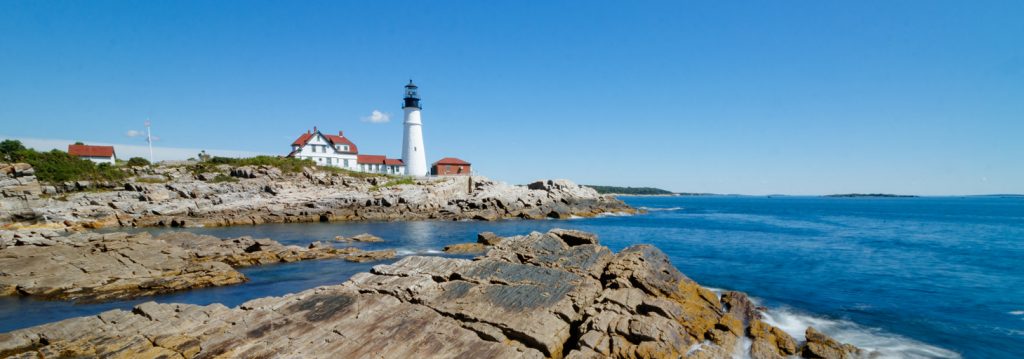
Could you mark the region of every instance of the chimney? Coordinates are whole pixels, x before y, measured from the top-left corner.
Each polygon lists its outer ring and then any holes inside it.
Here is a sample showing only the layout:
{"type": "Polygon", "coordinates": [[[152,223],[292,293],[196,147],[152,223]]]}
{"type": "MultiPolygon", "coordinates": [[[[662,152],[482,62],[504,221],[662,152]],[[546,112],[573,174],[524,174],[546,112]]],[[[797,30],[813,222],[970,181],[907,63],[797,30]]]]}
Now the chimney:
{"type": "Polygon", "coordinates": [[[311,131],[309,130],[307,130],[307,134],[311,134],[311,131]]]}
{"type": "Polygon", "coordinates": [[[340,137],[341,137],[345,136],[343,135],[343,131],[339,131],[338,133],[340,137]]]}
{"type": "Polygon", "coordinates": [[[313,128],[313,132],[317,132],[317,128],[315,125],[313,128]]]}

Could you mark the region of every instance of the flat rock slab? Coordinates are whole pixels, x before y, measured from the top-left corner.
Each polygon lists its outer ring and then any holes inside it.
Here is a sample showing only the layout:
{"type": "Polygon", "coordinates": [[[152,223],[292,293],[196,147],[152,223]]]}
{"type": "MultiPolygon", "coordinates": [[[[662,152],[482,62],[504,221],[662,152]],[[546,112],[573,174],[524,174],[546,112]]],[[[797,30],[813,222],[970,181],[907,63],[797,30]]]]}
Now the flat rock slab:
{"type": "Polygon", "coordinates": [[[52,245],[31,245],[13,246],[0,249],[0,295],[24,295],[49,299],[68,300],[99,301],[150,295],[195,288],[236,284],[247,280],[235,267],[326,258],[343,258],[355,261],[370,261],[393,258],[395,251],[364,251],[353,248],[338,249],[329,247],[305,248],[284,245],[268,239],[254,239],[247,237],[223,240],[217,237],[197,235],[185,232],[164,233],[156,238],[147,233],[134,234],[120,233],[99,234],[95,233],[78,233],[56,239],[52,245]]]}
{"type": "Polygon", "coordinates": [[[393,264],[375,266],[370,272],[357,274],[341,285],[321,287],[286,296],[256,299],[231,309],[216,304],[208,306],[144,303],[129,311],[117,310],[0,334],[0,356],[174,357],[195,358],[229,357],[336,358],[657,358],[729,358],[745,350],[758,359],[800,355],[844,358],[865,353],[809,328],[810,343],[795,343],[780,330],[755,319],[747,326],[715,295],[678,272],[663,253],[651,246],[634,246],[615,254],[598,244],[549,233],[536,233],[503,239],[485,255],[472,260],[434,257],[407,257],[393,264]],[[743,336],[756,344],[744,350],[743,336]]]}

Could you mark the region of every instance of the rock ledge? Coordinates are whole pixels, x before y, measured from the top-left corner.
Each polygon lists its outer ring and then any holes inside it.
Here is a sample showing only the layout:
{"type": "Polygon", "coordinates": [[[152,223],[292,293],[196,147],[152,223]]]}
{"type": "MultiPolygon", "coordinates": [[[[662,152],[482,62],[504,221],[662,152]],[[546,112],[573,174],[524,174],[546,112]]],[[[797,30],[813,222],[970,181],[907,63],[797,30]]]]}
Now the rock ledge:
{"type": "Polygon", "coordinates": [[[256,299],[236,307],[144,303],[129,311],[117,310],[0,334],[0,354],[22,357],[53,356],[156,357],[210,358],[217,357],[425,358],[429,357],[504,358],[728,358],[747,349],[752,358],[781,358],[791,356],[847,358],[865,354],[808,328],[809,343],[797,343],[786,333],[759,320],[757,311],[743,305],[750,300],[740,293],[729,294],[728,304],[675,269],[661,251],[648,245],[631,246],[616,254],[596,243],[598,238],[577,233],[551,232],[504,238],[475,260],[412,256],[356,275],[344,284],[313,289],[285,296],[256,299]],[[743,348],[744,336],[755,345],[743,348]]]}

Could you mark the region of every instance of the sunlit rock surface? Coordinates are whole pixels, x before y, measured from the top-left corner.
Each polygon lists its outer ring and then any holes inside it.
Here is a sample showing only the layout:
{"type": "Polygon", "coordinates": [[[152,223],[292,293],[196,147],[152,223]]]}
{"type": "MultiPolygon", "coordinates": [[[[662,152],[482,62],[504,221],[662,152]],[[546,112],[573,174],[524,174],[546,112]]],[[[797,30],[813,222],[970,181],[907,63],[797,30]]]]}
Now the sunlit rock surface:
{"type": "Polygon", "coordinates": [[[460,219],[493,220],[508,218],[567,218],[613,212],[634,213],[634,209],[617,199],[565,180],[538,181],[525,186],[515,186],[477,176],[436,177],[416,179],[409,184],[388,177],[345,173],[309,167],[299,173],[283,173],[277,168],[264,166],[218,167],[219,173],[193,173],[184,166],[161,166],[131,169],[133,176],[123,182],[111,183],[91,183],[82,181],[48,185],[38,182],[31,167],[26,164],[0,164],[0,225],[59,224],[77,228],[173,226],[178,227],[246,225],[269,223],[364,220],[420,220],[427,219],[456,220],[460,219]],[[226,177],[232,181],[217,180],[226,177]]]}
{"type": "Polygon", "coordinates": [[[154,238],[150,234],[106,233],[79,232],[64,236],[51,237],[46,243],[21,243],[0,249],[0,295],[21,295],[50,299],[96,301],[151,295],[187,289],[235,284],[246,281],[246,277],[233,268],[266,264],[328,258],[343,258],[354,261],[368,261],[394,258],[395,251],[364,251],[353,248],[336,248],[325,246],[306,248],[284,245],[272,240],[246,237],[227,239],[181,232],[164,233],[154,238]]]}
{"type": "Polygon", "coordinates": [[[0,354],[22,357],[63,356],[212,358],[217,357],[422,358],[563,358],[729,358],[735,355],[769,359],[797,355],[808,357],[847,358],[866,354],[808,328],[809,343],[801,343],[758,319],[756,310],[738,306],[746,297],[732,293],[725,301],[680,273],[657,248],[640,244],[613,254],[591,235],[557,230],[498,240],[485,254],[473,260],[414,256],[355,275],[346,283],[313,289],[286,296],[257,299],[235,307],[145,303],[130,311],[113,311],[0,334],[0,354]]]}

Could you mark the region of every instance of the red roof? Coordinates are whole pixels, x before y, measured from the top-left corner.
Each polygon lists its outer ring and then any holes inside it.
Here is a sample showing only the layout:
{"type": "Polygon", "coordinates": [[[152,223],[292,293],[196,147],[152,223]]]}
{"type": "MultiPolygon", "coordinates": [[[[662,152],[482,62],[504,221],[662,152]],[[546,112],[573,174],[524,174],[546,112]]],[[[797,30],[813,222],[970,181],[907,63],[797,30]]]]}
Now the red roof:
{"type": "Polygon", "coordinates": [[[433,165],[471,165],[470,163],[457,158],[450,157],[446,157],[434,163],[433,165]]]}
{"type": "Polygon", "coordinates": [[[400,159],[395,159],[387,158],[383,155],[357,155],[357,163],[362,164],[376,164],[391,165],[404,166],[404,162],[400,159]]]}
{"type": "Polygon", "coordinates": [[[296,145],[303,146],[312,138],[312,134],[308,132],[303,134],[298,138],[298,139],[294,141],[292,145],[296,145]]]}
{"type": "Polygon", "coordinates": [[[80,157],[110,157],[114,156],[114,146],[103,146],[81,145],[73,144],[68,146],[68,154],[80,157]]]}
{"type": "Polygon", "coordinates": [[[342,151],[340,152],[355,153],[359,153],[356,145],[345,137],[339,131],[339,135],[328,135],[324,134],[319,131],[315,131],[313,132],[308,132],[301,135],[293,142],[292,146],[305,146],[313,137],[315,132],[321,135],[329,142],[333,145],[349,145],[349,151],[342,151]]]}
{"type": "Polygon", "coordinates": [[[357,163],[364,164],[384,164],[385,160],[386,160],[386,156],[382,155],[357,155],[357,163]]]}
{"type": "Polygon", "coordinates": [[[325,135],[323,136],[329,140],[332,144],[339,145],[349,145],[349,151],[341,151],[343,152],[358,153],[356,145],[346,138],[342,136],[330,135],[325,135]]]}

